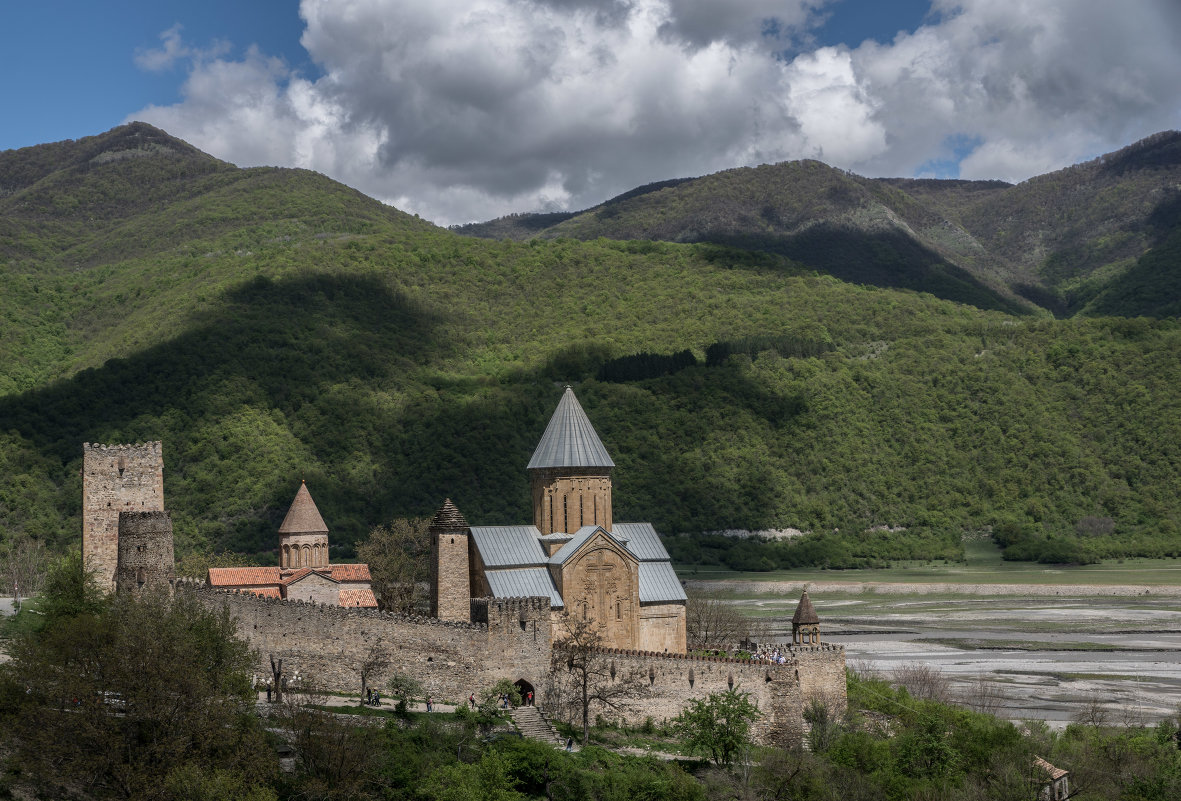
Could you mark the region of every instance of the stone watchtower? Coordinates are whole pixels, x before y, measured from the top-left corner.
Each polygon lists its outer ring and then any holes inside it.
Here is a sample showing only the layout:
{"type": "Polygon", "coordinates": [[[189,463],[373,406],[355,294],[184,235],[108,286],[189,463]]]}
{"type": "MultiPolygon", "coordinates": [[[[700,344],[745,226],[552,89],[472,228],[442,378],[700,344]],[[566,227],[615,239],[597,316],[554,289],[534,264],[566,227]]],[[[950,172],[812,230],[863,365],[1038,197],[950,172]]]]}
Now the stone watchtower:
{"type": "Polygon", "coordinates": [[[140,591],[146,587],[167,585],[175,578],[175,568],[172,525],[169,511],[133,511],[120,513],[118,522],[117,565],[115,576],[116,591],[120,593],[140,591]]]}
{"type": "Polygon", "coordinates": [[[461,513],[448,497],[430,523],[429,530],[431,546],[431,616],[442,620],[471,621],[471,599],[469,565],[469,526],[461,513]]]}
{"type": "Polygon", "coordinates": [[[612,491],[611,474],[614,464],[570,387],[566,386],[565,391],[527,467],[531,482],[534,523],[544,537],[559,532],[574,533],[584,526],[598,525],[612,532],[612,491]]]}
{"type": "Polygon", "coordinates": [[[99,587],[109,592],[115,589],[117,567],[119,559],[119,521],[121,512],[164,512],[162,444],[159,440],[135,445],[108,445],[84,443],[82,487],[82,554],[84,567],[94,573],[99,587]]]}
{"type": "Polygon", "coordinates": [[[805,588],[792,619],[792,645],[815,645],[820,642],[819,625],[819,619],[805,588]]]}
{"type": "Polygon", "coordinates": [[[293,571],[302,568],[329,568],[328,546],[328,529],[315,503],[307,489],[305,481],[300,487],[279,529],[280,569],[293,571]]]}

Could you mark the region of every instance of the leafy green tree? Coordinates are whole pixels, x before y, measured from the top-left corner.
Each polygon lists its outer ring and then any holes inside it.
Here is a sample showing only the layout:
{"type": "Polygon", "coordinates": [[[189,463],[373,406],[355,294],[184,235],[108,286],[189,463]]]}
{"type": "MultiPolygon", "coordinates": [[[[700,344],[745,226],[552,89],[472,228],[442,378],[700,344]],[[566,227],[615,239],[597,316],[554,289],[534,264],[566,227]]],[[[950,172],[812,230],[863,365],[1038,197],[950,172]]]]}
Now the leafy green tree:
{"type": "Polygon", "coordinates": [[[429,579],[429,564],[430,544],[428,527],[430,520],[425,518],[409,519],[399,518],[386,525],[374,527],[369,533],[368,538],[357,546],[358,558],[369,566],[372,580],[371,586],[382,610],[406,614],[414,611],[420,599],[420,585],[429,579]]]}
{"type": "Polygon", "coordinates": [[[748,693],[735,689],[730,689],[723,692],[713,693],[703,699],[692,699],[673,721],[673,730],[692,751],[707,755],[720,767],[729,767],[737,755],[751,745],[751,725],[761,717],[761,713],[751,701],[748,693]]]}
{"type": "Polygon", "coordinates": [[[409,675],[395,672],[388,681],[387,685],[392,697],[398,700],[394,711],[401,715],[407,715],[409,711],[409,703],[413,698],[423,696],[424,690],[422,683],[409,675]]]}
{"type": "Polygon", "coordinates": [[[141,597],[117,596],[107,606],[94,603],[76,567],[66,566],[50,584],[49,606],[57,611],[41,631],[21,636],[10,648],[12,659],[0,673],[0,739],[13,764],[50,794],[80,791],[93,798],[164,798],[161,778],[191,766],[193,777],[221,770],[225,777],[249,777],[244,786],[269,781],[278,766],[252,711],[253,696],[248,675],[254,660],[226,611],[212,612],[187,596],[150,592],[141,597]],[[55,587],[65,587],[66,598],[55,595],[55,587]]]}

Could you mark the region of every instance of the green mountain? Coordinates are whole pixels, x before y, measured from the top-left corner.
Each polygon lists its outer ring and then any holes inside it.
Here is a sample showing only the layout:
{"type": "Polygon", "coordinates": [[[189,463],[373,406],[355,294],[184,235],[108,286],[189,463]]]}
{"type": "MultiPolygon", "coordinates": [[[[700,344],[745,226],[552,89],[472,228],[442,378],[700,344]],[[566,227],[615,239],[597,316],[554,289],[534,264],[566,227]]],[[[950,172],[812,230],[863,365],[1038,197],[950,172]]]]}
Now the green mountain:
{"type": "MultiPolygon", "coordinates": [[[[565,239],[492,242],[440,229],[311,172],[271,168],[239,169],[217,161],[158,130],[135,123],[96,137],[0,153],[0,538],[26,532],[62,547],[78,539],[81,443],[164,440],[166,496],[182,552],[194,548],[266,551],[300,479],[305,477],[343,557],[370,526],[397,516],[427,515],[450,496],[472,523],[520,522],[530,515],[525,465],[566,382],[570,382],[616,462],[616,518],[653,521],[662,532],[794,526],[820,532],[790,558],[847,565],[868,559],[956,555],[961,531],[997,527],[1014,555],[1031,558],[1181,553],[1181,515],[1175,499],[1181,472],[1181,325],[1175,319],[1055,319],[1003,311],[1021,302],[981,279],[954,285],[996,301],[992,310],[908,290],[842,282],[775,253],[728,244],[565,239]],[[861,536],[871,526],[903,526],[902,534],[861,536]]],[[[997,188],[963,185],[950,191],[965,208],[997,188]]],[[[635,195],[628,203],[682,189],[687,183],[635,195]]],[[[884,182],[874,182],[875,198],[903,193],[884,182]]]]}
{"type": "Polygon", "coordinates": [[[455,229],[462,234],[498,238],[567,237],[709,242],[781,254],[810,267],[849,282],[926,291],[949,300],[1018,313],[1043,307],[1059,315],[1175,316],[1181,299],[1181,275],[1168,237],[1180,230],[1177,209],[1181,203],[1181,132],[1165,132],[1093,161],[1011,185],[997,181],[866,179],[812,160],[732,170],[700,178],[669,181],[641,188],[574,215],[519,215],[455,229]]]}

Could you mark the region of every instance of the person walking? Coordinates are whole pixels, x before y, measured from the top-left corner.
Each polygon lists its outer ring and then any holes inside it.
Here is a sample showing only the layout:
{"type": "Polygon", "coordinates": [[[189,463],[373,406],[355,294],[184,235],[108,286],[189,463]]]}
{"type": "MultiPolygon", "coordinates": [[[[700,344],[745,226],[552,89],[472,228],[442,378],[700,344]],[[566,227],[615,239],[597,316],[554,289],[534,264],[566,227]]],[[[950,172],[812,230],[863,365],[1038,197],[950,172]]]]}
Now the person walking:
{"type": "Polygon", "coordinates": [[[432,698],[429,694],[426,698],[426,710],[429,714],[432,710],[432,698]]]}

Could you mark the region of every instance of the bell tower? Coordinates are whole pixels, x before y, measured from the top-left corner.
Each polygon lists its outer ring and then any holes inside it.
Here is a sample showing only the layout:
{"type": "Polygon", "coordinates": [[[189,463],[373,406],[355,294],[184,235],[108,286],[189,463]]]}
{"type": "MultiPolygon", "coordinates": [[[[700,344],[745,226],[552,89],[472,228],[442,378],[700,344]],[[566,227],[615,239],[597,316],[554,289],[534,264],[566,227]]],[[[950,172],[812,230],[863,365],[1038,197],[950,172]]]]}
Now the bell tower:
{"type": "Polygon", "coordinates": [[[570,387],[567,386],[527,467],[531,483],[534,524],[544,537],[556,533],[574,533],[584,526],[599,525],[610,533],[613,524],[611,472],[614,464],[570,387]]]}

